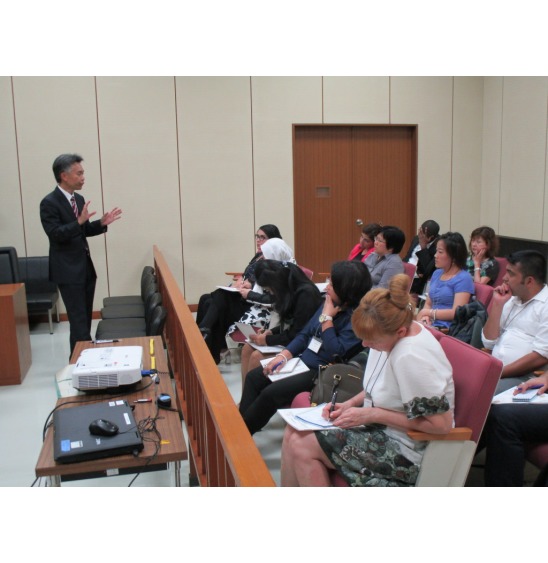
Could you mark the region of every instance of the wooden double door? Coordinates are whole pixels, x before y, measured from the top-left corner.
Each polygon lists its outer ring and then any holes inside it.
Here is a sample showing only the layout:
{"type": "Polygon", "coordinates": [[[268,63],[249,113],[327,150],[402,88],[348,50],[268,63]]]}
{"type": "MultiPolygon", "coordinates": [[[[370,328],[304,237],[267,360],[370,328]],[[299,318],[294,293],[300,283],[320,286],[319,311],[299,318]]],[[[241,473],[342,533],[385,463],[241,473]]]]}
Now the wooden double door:
{"type": "Polygon", "coordinates": [[[320,281],[320,273],[329,272],[332,263],[347,258],[351,249],[359,240],[361,228],[356,221],[361,220],[365,224],[375,222],[385,225],[396,225],[406,233],[405,251],[416,231],[417,153],[417,127],[400,125],[382,126],[335,126],[293,125],[295,256],[300,264],[315,271],[315,280],[320,281]]]}

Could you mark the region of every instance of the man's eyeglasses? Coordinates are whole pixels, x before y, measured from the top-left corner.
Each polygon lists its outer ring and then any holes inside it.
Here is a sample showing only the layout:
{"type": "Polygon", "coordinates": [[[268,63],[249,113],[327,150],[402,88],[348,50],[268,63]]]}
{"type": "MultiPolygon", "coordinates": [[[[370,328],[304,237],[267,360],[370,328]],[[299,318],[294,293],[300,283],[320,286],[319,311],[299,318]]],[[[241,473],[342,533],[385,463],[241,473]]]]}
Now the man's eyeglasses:
{"type": "Polygon", "coordinates": [[[378,238],[380,237],[375,237],[374,241],[382,244],[386,244],[386,241],[382,239],[378,238]]]}

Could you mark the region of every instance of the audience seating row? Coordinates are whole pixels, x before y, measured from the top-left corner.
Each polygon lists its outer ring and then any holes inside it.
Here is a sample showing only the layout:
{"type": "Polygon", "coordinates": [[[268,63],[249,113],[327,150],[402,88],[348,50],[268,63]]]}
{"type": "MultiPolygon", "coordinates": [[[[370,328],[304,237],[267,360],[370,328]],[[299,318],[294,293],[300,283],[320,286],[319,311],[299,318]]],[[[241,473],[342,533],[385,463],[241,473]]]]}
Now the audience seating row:
{"type": "Polygon", "coordinates": [[[167,313],[165,307],[162,306],[162,297],[158,290],[157,280],[152,267],[146,266],[143,270],[141,276],[141,294],[109,297],[103,300],[104,306],[101,311],[102,320],[98,323],[95,340],[119,339],[140,336],[152,336],[162,334],[164,327],[167,313]]]}

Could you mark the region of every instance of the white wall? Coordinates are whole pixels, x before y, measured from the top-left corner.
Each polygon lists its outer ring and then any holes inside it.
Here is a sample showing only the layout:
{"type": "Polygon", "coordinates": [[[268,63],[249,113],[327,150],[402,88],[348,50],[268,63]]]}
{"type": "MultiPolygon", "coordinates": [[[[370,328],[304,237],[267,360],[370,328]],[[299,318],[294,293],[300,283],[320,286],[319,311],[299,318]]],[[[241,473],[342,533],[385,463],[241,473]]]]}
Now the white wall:
{"type": "Polygon", "coordinates": [[[152,244],[159,244],[191,304],[197,302],[200,294],[225,281],[224,271],[243,268],[254,252],[253,231],[263,223],[276,223],[289,244],[294,245],[293,214],[292,124],[378,123],[418,125],[418,223],[430,217],[438,220],[443,230],[460,230],[465,237],[479,224],[490,224],[502,235],[548,240],[548,221],[544,213],[548,184],[546,175],[548,78],[459,77],[27,77],[0,77],[0,175],[3,205],[0,209],[0,245],[15,246],[20,255],[47,254],[48,244],[38,217],[39,200],[55,185],[50,164],[61,152],[79,152],[85,157],[86,183],[83,192],[98,214],[117,205],[124,209],[123,219],[110,227],[108,235],[92,240],[91,251],[99,275],[95,306],[98,311],[104,295],[138,292],[138,276],[143,265],[152,261],[152,244]]]}

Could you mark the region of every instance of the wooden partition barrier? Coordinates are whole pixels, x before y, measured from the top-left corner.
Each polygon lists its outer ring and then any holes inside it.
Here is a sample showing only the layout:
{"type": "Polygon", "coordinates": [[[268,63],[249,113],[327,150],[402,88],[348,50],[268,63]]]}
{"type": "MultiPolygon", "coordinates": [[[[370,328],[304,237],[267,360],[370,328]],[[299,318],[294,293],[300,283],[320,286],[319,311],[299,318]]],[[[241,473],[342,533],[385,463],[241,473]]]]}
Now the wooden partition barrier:
{"type": "Polygon", "coordinates": [[[188,306],[160,250],[154,245],[154,263],[163,305],[168,310],[164,334],[169,360],[176,386],[178,407],[183,414],[189,437],[190,466],[191,478],[195,478],[201,486],[275,486],[275,482],[242,419],[235,403],[207,347],[188,306]]]}

